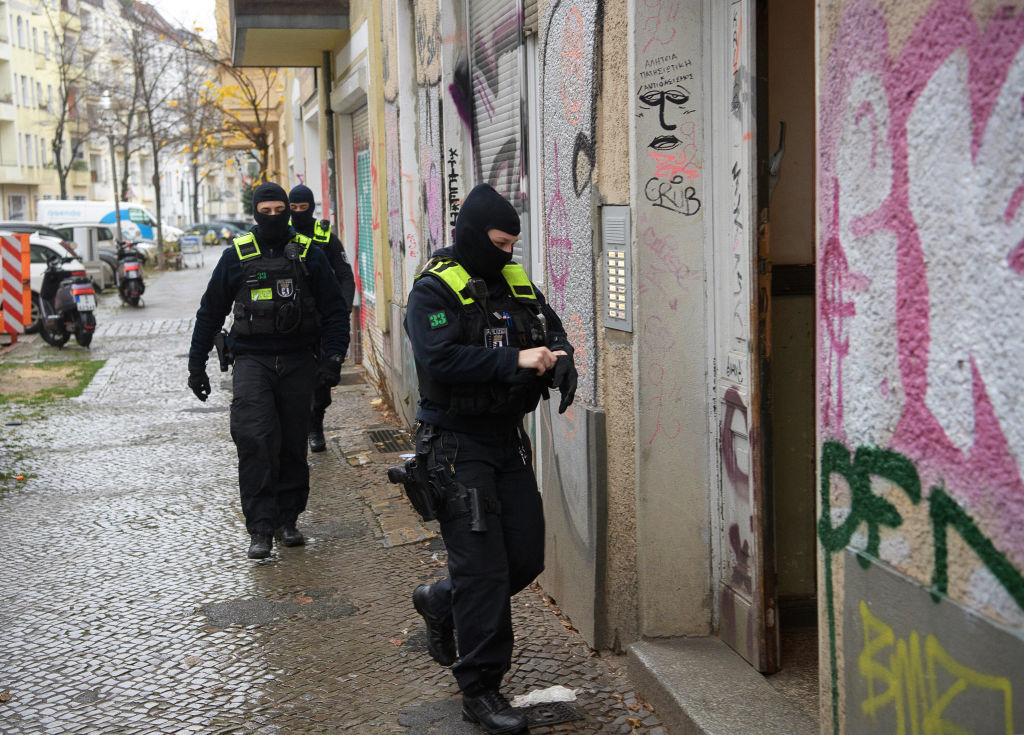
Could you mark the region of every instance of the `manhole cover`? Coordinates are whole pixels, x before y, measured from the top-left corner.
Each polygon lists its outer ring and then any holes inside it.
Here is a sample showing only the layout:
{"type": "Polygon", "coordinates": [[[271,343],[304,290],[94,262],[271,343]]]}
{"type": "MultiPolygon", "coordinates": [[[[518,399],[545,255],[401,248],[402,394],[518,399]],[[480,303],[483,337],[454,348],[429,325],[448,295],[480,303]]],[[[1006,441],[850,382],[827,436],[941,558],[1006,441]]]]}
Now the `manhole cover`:
{"type": "Polygon", "coordinates": [[[541,703],[520,709],[526,716],[530,727],[542,727],[582,719],[582,715],[570,705],[564,702],[554,702],[550,703],[541,703]]]}
{"type": "Polygon", "coordinates": [[[413,451],[414,447],[410,436],[403,431],[394,429],[385,429],[368,431],[367,434],[377,451],[383,453],[413,451]]]}

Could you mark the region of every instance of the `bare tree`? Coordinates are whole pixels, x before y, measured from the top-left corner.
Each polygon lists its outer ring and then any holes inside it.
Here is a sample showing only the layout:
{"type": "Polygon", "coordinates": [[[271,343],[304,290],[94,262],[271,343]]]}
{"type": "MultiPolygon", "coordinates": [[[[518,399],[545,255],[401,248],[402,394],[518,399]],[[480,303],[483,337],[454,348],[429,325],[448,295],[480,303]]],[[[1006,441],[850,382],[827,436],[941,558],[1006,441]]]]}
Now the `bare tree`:
{"type": "Polygon", "coordinates": [[[93,58],[91,54],[85,53],[81,42],[81,33],[87,33],[90,29],[80,27],[80,21],[75,17],[52,8],[45,2],[44,6],[53,39],[58,80],[56,97],[50,110],[54,120],[54,129],[50,144],[59,181],[62,200],[67,198],[67,179],[82,148],[84,139],[78,128],[85,122],[80,98],[89,85],[89,73],[93,58]]]}
{"type": "Polygon", "coordinates": [[[225,127],[223,112],[216,102],[218,87],[215,69],[207,60],[208,52],[195,50],[213,45],[196,36],[192,36],[183,43],[179,58],[181,83],[179,98],[173,102],[179,113],[182,133],[181,150],[182,162],[187,163],[191,182],[191,206],[193,222],[198,222],[200,218],[198,202],[199,185],[229,160],[230,155],[224,146],[222,133],[225,127]]]}
{"type": "Polygon", "coordinates": [[[147,142],[153,165],[153,182],[156,205],[158,252],[158,266],[163,267],[166,259],[163,235],[160,166],[160,157],[166,147],[178,137],[180,130],[174,104],[179,98],[180,82],[173,73],[172,57],[175,46],[181,42],[172,28],[149,6],[143,3],[135,3],[125,14],[133,23],[129,43],[132,72],[136,84],[139,133],[147,142]]]}

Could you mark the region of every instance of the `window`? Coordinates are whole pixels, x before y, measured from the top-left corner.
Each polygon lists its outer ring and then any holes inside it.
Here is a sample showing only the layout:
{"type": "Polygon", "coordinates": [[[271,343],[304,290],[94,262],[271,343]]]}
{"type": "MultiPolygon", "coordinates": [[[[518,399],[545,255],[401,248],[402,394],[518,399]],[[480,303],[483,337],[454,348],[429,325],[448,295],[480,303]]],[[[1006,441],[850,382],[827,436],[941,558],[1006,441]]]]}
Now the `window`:
{"type": "Polygon", "coordinates": [[[50,56],[50,49],[49,32],[46,30],[43,31],[44,49],[44,55],[47,60],[50,56]]]}
{"type": "Polygon", "coordinates": [[[19,15],[16,22],[17,30],[17,39],[19,47],[24,48],[24,39],[23,20],[19,15]]]}
{"type": "Polygon", "coordinates": [[[53,112],[53,92],[52,85],[48,84],[47,87],[47,100],[48,108],[53,112]]]}
{"type": "Polygon", "coordinates": [[[129,216],[131,221],[137,223],[150,226],[155,226],[155,222],[151,219],[145,210],[134,208],[129,208],[129,216]]]}
{"type": "Polygon", "coordinates": [[[39,51],[38,36],[37,28],[32,28],[32,41],[33,51],[38,54],[39,51]]]}
{"type": "Polygon", "coordinates": [[[8,209],[8,219],[13,220],[24,220],[26,216],[26,195],[8,195],[7,199],[8,209]]]}
{"type": "Polygon", "coordinates": [[[41,83],[37,82],[36,85],[36,104],[40,107],[44,107],[44,98],[42,94],[42,90],[41,83]]]}

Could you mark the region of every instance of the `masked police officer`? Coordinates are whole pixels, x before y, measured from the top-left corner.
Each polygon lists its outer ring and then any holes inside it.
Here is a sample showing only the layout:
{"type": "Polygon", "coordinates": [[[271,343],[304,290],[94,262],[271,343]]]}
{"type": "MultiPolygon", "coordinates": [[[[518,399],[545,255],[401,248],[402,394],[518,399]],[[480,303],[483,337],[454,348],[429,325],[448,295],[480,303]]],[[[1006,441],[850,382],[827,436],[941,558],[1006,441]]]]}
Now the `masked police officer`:
{"type": "Polygon", "coordinates": [[[261,559],[269,556],[275,531],[286,546],[302,545],[305,541],[295,522],[305,509],[310,487],[306,451],[311,390],[316,383],[337,385],[349,341],[349,316],[341,290],[324,253],[306,237],[291,230],[287,194],[278,184],[268,183],[258,186],[253,193],[254,228],[225,250],[214,270],[197,313],[189,357],[189,386],[201,401],[205,401],[211,390],[205,362],[228,312],[235,318],[228,339],[234,360],[230,427],[237,448],[242,509],[251,538],[248,558],[261,559]],[[316,356],[321,340],[327,357],[318,363],[316,356]]]}
{"type": "Polygon", "coordinates": [[[447,552],[449,578],[415,589],[412,604],[426,621],[429,653],[442,665],[454,664],[453,673],[463,694],[463,716],[491,733],[519,733],[527,730],[526,716],[511,707],[498,689],[511,664],[513,644],[510,597],[527,586],[544,568],[544,518],[532,462],[532,448],[521,422],[551,386],[561,391],[560,413],[574,401],[577,379],[572,350],[560,320],[520,265],[511,262],[513,246],[520,232],[520,220],[513,206],[489,185],[479,185],[467,196],[457,218],[454,247],[436,251],[416,279],[409,296],[405,327],[414,353],[420,392],[416,453],[440,489],[438,516],[447,552]]]}
{"type": "MultiPolygon", "coordinates": [[[[328,219],[314,220],[315,204],[313,193],[307,186],[301,184],[292,188],[289,194],[289,204],[291,211],[291,223],[296,232],[311,238],[315,246],[322,248],[340,285],[346,305],[346,311],[351,312],[355,289],[354,274],[345,253],[343,245],[337,236],[331,232],[331,223],[328,219]]],[[[309,436],[309,447],[312,452],[323,452],[327,448],[323,431],[323,422],[326,410],[331,403],[331,386],[321,384],[314,388],[311,406],[311,418],[309,436]]]]}

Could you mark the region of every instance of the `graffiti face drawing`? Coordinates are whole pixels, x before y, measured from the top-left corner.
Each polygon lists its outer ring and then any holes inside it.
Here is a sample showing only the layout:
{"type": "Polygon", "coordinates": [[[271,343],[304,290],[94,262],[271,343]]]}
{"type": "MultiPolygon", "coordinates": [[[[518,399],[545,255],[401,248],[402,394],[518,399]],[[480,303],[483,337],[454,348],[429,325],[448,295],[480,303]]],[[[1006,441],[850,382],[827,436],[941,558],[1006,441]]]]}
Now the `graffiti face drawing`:
{"type": "MultiPolygon", "coordinates": [[[[689,92],[680,85],[666,89],[649,89],[641,92],[639,96],[640,104],[647,108],[658,109],[660,127],[666,131],[676,131],[680,125],[675,122],[677,115],[686,115],[689,111],[684,107],[690,98],[689,92]]],[[[653,149],[661,151],[675,149],[681,142],[675,135],[659,135],[654,138],[648,146],[653,149]]]]}

